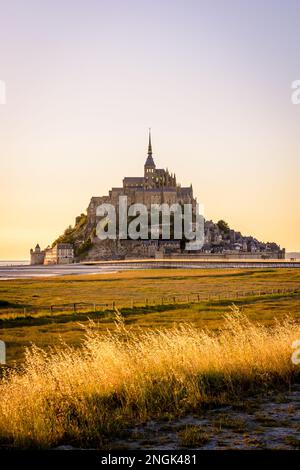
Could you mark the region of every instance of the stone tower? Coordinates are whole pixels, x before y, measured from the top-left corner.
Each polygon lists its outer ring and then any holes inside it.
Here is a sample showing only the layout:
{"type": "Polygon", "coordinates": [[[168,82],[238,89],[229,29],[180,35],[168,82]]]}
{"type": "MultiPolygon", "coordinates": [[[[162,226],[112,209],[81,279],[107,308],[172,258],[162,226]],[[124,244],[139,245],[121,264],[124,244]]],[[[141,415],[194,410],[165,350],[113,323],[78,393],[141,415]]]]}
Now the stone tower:
{"type": "Polygon", "coordinates": [[[150,189],[154,187],[155,187],[155,172],[156,166],[153,159],[152,152],[151,133],[151,129],[149,129],[149,134],[148,153],[147,158],[144,167],[145,188],[146,189],[150,189]]]}
{"type": "Polygon", "coordinates": [[[30,264],[33,265],[37,265],[44,264],[45,252],[44,250],[41,250],[39,244],[37,244],[34,251],[32,248],[30,251],[30,264]]]}

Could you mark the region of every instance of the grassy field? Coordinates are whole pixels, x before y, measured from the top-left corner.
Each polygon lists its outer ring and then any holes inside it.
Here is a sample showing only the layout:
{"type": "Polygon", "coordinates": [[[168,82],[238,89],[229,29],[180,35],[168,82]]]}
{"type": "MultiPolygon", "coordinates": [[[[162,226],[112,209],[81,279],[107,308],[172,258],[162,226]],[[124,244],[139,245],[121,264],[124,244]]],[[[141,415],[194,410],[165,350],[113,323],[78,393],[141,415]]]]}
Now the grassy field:
{"type": "MultiPolygon", "coordinates": [[[[292,383],[299,381],[299,368],[291,363],[291,343],[300,337],[300,272],[296,269],[163,270],[133,271],[101,275],[69,276],[53,278],[1,281],[0,286],[0,338],[6,342],[8,364],[18,368],[1,369],[0,390],[0,444],[21,447],[50,447],[65,443],[77,446],[104,448],[111,445],[110,439],[126,436],[127,428],[152,419],[163,419],[167,416],[177,417],[219,404],[233,403],[243,397],[265,394],[283,389],[287,391],[292,383]],[[82,302],[107,306],[74,311],[57,308],[50,313],[50,305],[78,304],[82,302]],[[36,346],[26,350],[33,342],[36,346]]],[[[191,438],[183,433],[181,440],[185,442],[191,438]]]]}
{"type": "Polygon", "coordinates": [[[169,328],[176,324],[188,322],[197,328],[217,329],[222,327],[224,315],[229,312],[233,304],[238,306],[250,319],[271,325],[275,318],[281,319],[288,314],[296,319],[300,317],[300,292],[277,293],[277,289],[300,289],[300,273],[297,269],[181,270],[159,269],[161,270],[133,271],[101,275],[69,276],[45,279],[16,280],[0,281],[0,336],[7,344],[7,356],[9,365],[23,359],[24,347],[34,343],[41,347],[58,344],[62,340],[69,344],[78,345],[84,340],[83,327],[91,317],[97,323],[101,332],[105,332],[113,327],[114,313],[111,306],[113,301],[121,311],[128,326],[134,331],[140,329],[169,328]],[[67,312],[57,309],[51,315],[48,310],[51,304],[65,304],[85,302],[107,304],[108,311],[88,309],[84,312],[67,312]],[[28,312],[33,307],[38,309],[35,313],[23,315],[24,306],[28,312]],[[273,290],[272,294],[260,295],[257,294],[273,290]],[[161,297],[170,298],[162,304],[161,297]],[[201,301],[189,301],[197,298],[197,293],[201,301]],[[17,310],[13,306],[23,307],[17,310]]]}
{"type": "MultiPolygon", "coordinates": [[[[110,448],[115,438],[129,436],[127,428],[154,419],[168,419],[191,412],[199,412],[207,407],[235,403],[240,399],[259,393],[266,394],[281,388],[289,389],[290,384],[299,379],[299,370],[291,361],[291,342],[300,337],[300,325],[290,320],[279,322],[271,328],[251,322],[236,310],[226,317],[222,328],[216,333],[188,326],[134,333],[126,328],[123,317],[116,311],[115,332],[102,335],[95,324],[90,324],[82,348],[62,347],[46,353],[35,347],[28,351],[22,371],[12,371],[0,381],[0,443],[7,446],[48,448],[64,444],[87,448],[110,448]]],[[[191,443],[191,435],[182,436],[183,445],[191,443]]]]}
{"type": "Polygon", "coordinates": [[[228,292],[239,292],[287,287],[292,288],[300,286],[300,270],[294,269],[269,269],[199,269],[190,270],[182,269],[162,269],[138,271],[131,271],[107,274],[76,276],[78,275],[39,279],[9,280],[0,282],[0,302],[6,301],[14,305],[33,307],[42,307],[46,305],[77,302],[121,303],[128,303],[132,300],[136,302],[142,301],[146,298],[153,299],[163,296],[170,296],[189,293],[216,294],[224,294],[228,292]]]}

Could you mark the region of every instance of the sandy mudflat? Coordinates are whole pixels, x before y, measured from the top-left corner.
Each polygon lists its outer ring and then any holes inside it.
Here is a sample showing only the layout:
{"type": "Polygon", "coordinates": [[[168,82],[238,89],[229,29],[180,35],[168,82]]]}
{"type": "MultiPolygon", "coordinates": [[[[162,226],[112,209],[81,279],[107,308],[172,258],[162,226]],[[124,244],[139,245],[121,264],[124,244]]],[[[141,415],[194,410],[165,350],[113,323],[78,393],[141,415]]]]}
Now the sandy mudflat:
{"type": "Polygon", "coordinates": [[[174,259],[170,260],[166,259],[159,260],[151,259],[143,260],[128,260],[108,261],[90,262],[86,264],[55,265],[47,266],[42,265],[32,266],[28,265],[0,266],[0,280],[42,277],[69,275],[100,274],[127,270],[172,268],[191,269],[226,269],[231,268],[235,269],[252,268],[300,268],[300,262],[291,262],[284,260],[194,260],[174,259]]]}
{"type": "Polygon", "coordinates": [[[112,272],[117,270],[121,270],[122,268],[110,265],[108,266],[88,266],[77,264],[70,265],[40,266],[12,266],[0,267],[0,280],[10,279],[27,278],[39,277],[58,276],[66,275],[85,274],[96,274],[112,272]]]}

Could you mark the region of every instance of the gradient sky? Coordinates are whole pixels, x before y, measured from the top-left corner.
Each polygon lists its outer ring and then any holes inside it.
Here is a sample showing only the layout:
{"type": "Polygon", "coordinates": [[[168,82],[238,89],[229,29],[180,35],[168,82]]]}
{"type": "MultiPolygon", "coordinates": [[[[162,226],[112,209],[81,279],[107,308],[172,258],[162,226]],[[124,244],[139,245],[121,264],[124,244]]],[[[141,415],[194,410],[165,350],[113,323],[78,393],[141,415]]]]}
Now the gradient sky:
{"type": "Polygon", "coordinates": [[[146,155],[148,127],[152,127],[153,152],[156,164],[175,172],[182,185],[193,183],[195,195],[205,207],[205,217],[216,221],[223,218],[235,229],[264,241],[276,241],[289,250],[300,250],[300,191],[299,187],[300,125],[300,105],[291,105],[291,82],[300,78],[300,1],[258,0],[153,0],[149,1],[105,0],[26,0],[0,1],[0,79],[6,81],[7,105],[0,105],[0,259],[25,259],[29,257],[29,249],[38,242],[44,247],[52,242],[88,205],[91,196],[103,195],[113,186],[120,186],[123,176],[141,176],[146,155]]]}

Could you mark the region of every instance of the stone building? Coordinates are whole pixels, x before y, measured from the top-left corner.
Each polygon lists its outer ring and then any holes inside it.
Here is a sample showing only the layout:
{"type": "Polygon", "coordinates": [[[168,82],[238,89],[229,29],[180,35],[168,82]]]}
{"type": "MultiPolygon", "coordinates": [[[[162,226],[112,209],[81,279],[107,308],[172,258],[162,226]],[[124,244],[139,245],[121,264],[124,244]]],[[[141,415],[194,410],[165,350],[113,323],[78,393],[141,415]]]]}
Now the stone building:
{"type": "Polygon", "coordinates": [[[192,185],[188,187],[183,187],[177,182],[175,174],[171,173],[166,169],[156,168],[152,151],[151,134],[149,130],[148,154],[144,166],[144,175],[136,177],[124,177],[122,187],[114,187],[110,190],[108,195],[100,197],[92,197],[87,210],[88,225],[93,226],[97,221],[96,211],[98,206],[104,203],[109,203],[115,206],[117,211],[120,196],[127,196],[128,206],[137,203],[144,204],[149,210],[152,204],[161,204],[166,203],[170,205],[175,203],[184,204],[191,203],[195,211],[196,205],[196,200],[193,196],[193,190],[192,185]]]}
{"type": "Polygon", "coordinates": [[[59,243],[52,247],[48,247],[44,250],[41,250],[39,244],[36,245],[35,250],[31,249],[30,252],[30,265],[41,265],[46,264],[44,265],[59,264],[69,264],[74,262],[74,252],[73,245],[69,243],[59,243]]]}
{"type": "Polygon", "coordinates": [[[45,250],[41,250],[41,249],[38,243],[33,251],[33,249],[30,250],[30,264],[33,265],[39,265],[44,264],[45,254],[45,250]]]}
{"type": "Polygon", "coordinates": [[[54,246],[55,247],[49,248],[48,247],[45,251],[44,263],[42,263],[46,265],[55,264],[69,264],[73,263],[74,259],[74,252],[73,245],[69,243],[59,243],[54,246]]]}

